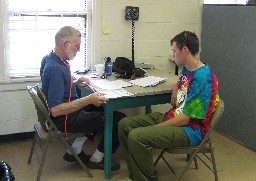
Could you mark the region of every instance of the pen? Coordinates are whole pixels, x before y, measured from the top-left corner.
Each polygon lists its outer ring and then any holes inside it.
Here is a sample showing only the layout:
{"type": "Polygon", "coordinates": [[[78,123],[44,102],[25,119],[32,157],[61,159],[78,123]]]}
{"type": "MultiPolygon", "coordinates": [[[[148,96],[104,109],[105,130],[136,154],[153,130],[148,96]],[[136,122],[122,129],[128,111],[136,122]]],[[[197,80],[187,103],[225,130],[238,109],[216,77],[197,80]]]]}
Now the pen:
{"type": "Polygon", "coordinates": [[[92,89],[94,93],[98,93],[96,89],[94,88],[92,88],[92,89]]]}
{"type": "Polygon", "coordinates": [[[96,89],[89,85],[89,83],[85,82],[84,82],[94,93],[98,93],[96,90],[96,89]]]}

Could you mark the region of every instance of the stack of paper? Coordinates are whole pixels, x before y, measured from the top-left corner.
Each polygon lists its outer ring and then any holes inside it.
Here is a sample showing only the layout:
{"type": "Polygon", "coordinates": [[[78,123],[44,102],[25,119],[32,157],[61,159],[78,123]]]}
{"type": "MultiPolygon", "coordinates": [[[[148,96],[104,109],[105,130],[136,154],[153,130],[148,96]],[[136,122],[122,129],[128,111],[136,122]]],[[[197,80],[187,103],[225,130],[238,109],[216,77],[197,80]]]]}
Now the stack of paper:
{"type": "Polygon", "coordinates": [[[157,77],[153,76],[149,76],[147,77],[146,77],[134,80],[128,81],[131,83],[138,86],[143,87],[154,86],[163,82],[167,79],[165,78],[157,77]]]}
{"type": "Polygon", "coordinates": [[[96,80],[90,80],[90,85],[92,85],[94,87],[99,88],[105,90],[112,90],[121,89],[125,87],[132,86],[132,84],[128,82],[123,81],[121,80],[111,81],[104,79],[98,79],[96,80]]]}
{"type": "Polygon", "coordinates": [[[128,82],[122,81],[124,80],[119,80],[111,81],[104,79],[98,79],[96,80],[90,80],[90,84],[89,86],[96,90],[99,93],[103,93],[105,94],[104,97],[109,98],[113,98],[124,97],[133,95],[134,94],[130,93],[123,89],[125,87],[132,86],[132,84],[128,82]]]}
{"type": "Polygon", "coordinates": [[[104,97],[108,98],[112,98],[125,97],[133,95],[134,94],[130,93],[123,89],[118,89],[114,90],[100,90],[97,92],[105,94],[104,97]]]}

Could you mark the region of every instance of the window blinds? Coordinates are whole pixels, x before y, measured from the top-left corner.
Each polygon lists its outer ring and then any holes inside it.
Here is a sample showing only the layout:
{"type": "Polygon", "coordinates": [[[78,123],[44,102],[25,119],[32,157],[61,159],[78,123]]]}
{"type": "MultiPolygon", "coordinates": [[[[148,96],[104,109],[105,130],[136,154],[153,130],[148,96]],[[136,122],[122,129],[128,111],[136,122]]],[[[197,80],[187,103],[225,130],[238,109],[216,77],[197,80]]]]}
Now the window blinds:
{"type": "Polygon", "coordinates": [[[75,59],[70,61],[71,67],[81,67],[91,62],[91,16],[92,4],[91,0],[13,0],[6,0],[8,20],[7,43],[7,52],[8,72],[11,77],[17,77],[38,76],[42,58],[55,48],[55,39],[54,37],[57,30],[63,26],[72,26],[80,30],[83,35],[81,45],[80,52],[76,55],[75,59]]]}

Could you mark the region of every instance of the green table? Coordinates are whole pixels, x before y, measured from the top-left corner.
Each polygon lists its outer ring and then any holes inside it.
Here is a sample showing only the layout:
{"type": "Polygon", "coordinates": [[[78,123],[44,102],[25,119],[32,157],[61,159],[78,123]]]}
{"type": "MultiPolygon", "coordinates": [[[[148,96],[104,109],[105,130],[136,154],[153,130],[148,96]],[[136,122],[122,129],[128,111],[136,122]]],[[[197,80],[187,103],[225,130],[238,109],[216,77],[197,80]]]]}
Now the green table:
{"type": "MultiPolygon", "coordinates": [[[[113,111],[115,110],[129,108],[141,107],[145,106],[146,108],[145,112],[150,114],[151,110],[151,105],[163,104],[170,103],[171,95],[171,91],[178,79],[178,77],[170,73],[158,72],[158,76],[164,77],[168,77],[166,81],[154,87],[148,87],[144,88],[136,86],[128,87],[124,89],[128,91],[135,94],[133,96],[110,99],[107,103],[103,105],[104,107],[104,139],[105,143],[104,150],[104,165],[105,179],[111,179],[111,168],[112,146],[112,133],[113,121],[112,123],[113,115],[113,111]]],[[[87,88],[83,88],[79,88],[84,94],[90,94],[92,91],[87,88]]],[[[156,72],[155,70],[151,72],[156,72]]]]}

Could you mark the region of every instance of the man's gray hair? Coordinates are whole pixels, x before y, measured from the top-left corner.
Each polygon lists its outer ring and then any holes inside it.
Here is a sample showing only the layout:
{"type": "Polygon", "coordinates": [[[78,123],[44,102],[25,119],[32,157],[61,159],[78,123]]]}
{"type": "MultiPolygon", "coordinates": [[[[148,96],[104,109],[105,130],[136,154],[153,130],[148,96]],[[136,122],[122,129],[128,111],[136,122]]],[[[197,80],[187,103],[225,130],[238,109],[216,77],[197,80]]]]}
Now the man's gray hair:
{"type": "Polygon", "coordinates": [[[81,37],[81,32],[77,29],[73,27],[69,26],[65,26],[63,27],[59,30],[58,31],[55,36],[55,46],[58,46],[61,42],[63,39],[67,39],[68,40],[73,37],[75,36],[80,37],[81,37]]]}

